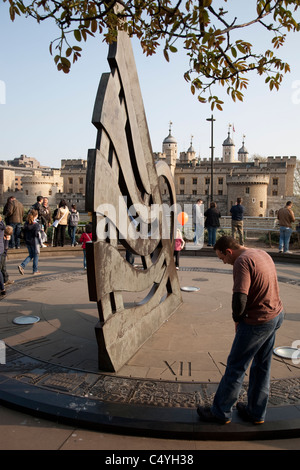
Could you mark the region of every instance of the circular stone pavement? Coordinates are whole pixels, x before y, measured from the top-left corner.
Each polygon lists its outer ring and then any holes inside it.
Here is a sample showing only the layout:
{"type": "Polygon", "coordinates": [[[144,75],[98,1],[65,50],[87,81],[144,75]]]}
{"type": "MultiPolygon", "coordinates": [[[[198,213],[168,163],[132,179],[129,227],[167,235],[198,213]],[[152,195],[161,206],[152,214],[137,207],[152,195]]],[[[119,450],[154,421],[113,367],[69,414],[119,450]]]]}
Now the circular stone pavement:
{"type": "MultiPolygon", "coordinates": [[[[299,435],[300,423],[300,366],[293,367],[290,362],[280,360],[284,368],[289,369],[289,377],[279,377],[272,381],[267,422],[258,428],[240,421],[235,412],[230,427],[200,423],[195,412],[197,404],[210,405],[219,381],[199,381],[173,375],[171,360],[165,361],[171,380],[152,377],[134,377],[127,374],[109,374],[97,370],[97,348],[94,333],[94,326],[98,319],[95,304],[88,301],[87,289],[77,289],[85,280],[86,273],[81,271],[67,273],[23,279],[12,285],[7,296],[1,303],[1,308],[6,310],[6,315],[1,315],[0,324],[1,339],[6,343],[6,365],[0,365],[0,399],[2,403],[49,418],[97,429],[166,437],[201,439],[232,439],[236,440],[294,436],[299,435]],[[13,320],[21,314],[40,316],[41,321],[33,325],[14,325],[13,320]]],[[[209,276],[226,278],[231,271],[224,269],[181,267],[181,284],[190,285],[190,279],[206,285],[209,276]]],[[[285,286],[300,287],[300,280],[279,276],[283,291],[285,286]]],[[[247,385],[245,381],[241,398],[246,397],[247,385]]],[[[215,311],[218,306],[218,298],[210,307],[215,311]]],[[[134,366],[129,366],[131,373],[134,366]]],[[[163,325],[167,328],[173,325],[163,325]]]]}

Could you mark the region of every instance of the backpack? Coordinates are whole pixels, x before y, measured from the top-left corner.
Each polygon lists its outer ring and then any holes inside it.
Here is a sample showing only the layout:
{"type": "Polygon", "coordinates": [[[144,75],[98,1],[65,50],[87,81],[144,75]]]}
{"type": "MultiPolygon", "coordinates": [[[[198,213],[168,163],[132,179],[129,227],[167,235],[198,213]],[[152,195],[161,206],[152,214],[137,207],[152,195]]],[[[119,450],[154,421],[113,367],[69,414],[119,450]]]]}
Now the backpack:
{"type": "Polygon", "coordinates": [[[79,214],[76,210],[76,212],[70,212],[69,217],[69,225],[72,226],[77,226],[79,221],[79,214]]]}

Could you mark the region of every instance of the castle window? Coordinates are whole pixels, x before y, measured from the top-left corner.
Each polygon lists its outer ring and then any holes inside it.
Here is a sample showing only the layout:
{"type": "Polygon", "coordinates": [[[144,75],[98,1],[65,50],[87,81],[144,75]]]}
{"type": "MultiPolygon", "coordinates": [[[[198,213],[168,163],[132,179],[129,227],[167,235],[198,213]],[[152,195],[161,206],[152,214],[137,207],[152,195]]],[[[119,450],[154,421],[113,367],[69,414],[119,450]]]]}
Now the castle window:
{"type": "Polygon", "coordinates": [[[273,196],[277,196],[278,195],[278,191],[277,190],[273,190],[272,193],[273,196]]]}
{"type": "Polygon", "coordinates": [[[248,194],[250,194],[250,187],[246,187],[245,189],[245,193],[248,194]]]}
{"type": "Polygon", "coordinates": [[[83,179],[81,176],[79,179],[79,184],[83,184],[83,179]]]}
{"type": "Polygon", "coordinates": [[[180,184],[184,184],[185,183],[185,179],[184,178],[180,178],[180,184]]]}
{"type": "Polygon", "coordinates": [[[278,185],[278,178],[273,178],[273,185],[276,186],[278,185]]]}
{"type": "Polygon", "coordinates": [[[195,186],[197,183],[197,178],[193,178],[193,179],[192,181],[195,186]]]}
{"type": "Polygon", "coordinates": [[[192,195],[197,195],[197,190],[192,190],[192,195]]]}
{"type": "Polygon", "coordinates": [[[184,190],[181,189],[180,191],[180,195],[184,195],[184,190]]]}
{"type": "Polygon", "coordinates": [[[71,184],[73,184],[73,178],[69,177],[68,179],[68,183],[71,184]]]}
{"type": "Polygon", "coordinates": [[[205,178],[205,184],[209,185],[210,183],[210,178],[205,178]]]}
{"type": "Polygon", "coordinates": [[[260,207],[263,208],[263,201],[260,201],[260,207]]]}
{"type": "Polygon", "coordinates": [[[223,195],[223,190],[218,190],[218,195],[223,195]]]}
{"type": "Polygon", "coordinates": [[[218,184],[223,185],[223,178],[218,178],[218,184]]]}

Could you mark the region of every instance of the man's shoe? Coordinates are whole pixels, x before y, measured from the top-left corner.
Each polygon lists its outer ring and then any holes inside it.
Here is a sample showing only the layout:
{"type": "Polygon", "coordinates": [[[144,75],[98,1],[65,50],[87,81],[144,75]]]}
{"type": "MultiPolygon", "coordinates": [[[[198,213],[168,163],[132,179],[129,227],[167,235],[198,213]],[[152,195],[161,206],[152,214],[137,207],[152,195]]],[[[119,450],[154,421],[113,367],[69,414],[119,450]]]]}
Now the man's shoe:
{"type": "Polygon", "coordinates": [[[279,250],[278,253],[283,253],[283,250],[279,250]]]}
{"type": "Polygon", "coordinates": [[[220,424],[228,424],[232,421],[226,418],[224,419],[219,418],[212,414],[210,407],[197,406],[197,412],[201,420],[207,422],[212,422],[220,424]]]}
{"type": "Polygon", "coordinates": [[[6,291],[4,290],[2,290],[0,294],[2,298],[3,297],[6,295],[6,291]]]}
{"type": "Polygon", "coordinates": [[[236,406],[239,416],[245,421],[250,422],[253,424],[263,424],[264,422],[264,420],[258,420],[251,416],[247,409],[247,405],[244,403],[238,402],[236,406]]]}
{"type": "Polygon", "coordinates": [[[14,283],[14,280],[9,280],[3,284],[6,285],[4,286],[10,285],[14,283]]]}
{"type": "Polygon", "coordinates": [[[18,267],[18,269],[21,275],[24,275],[24,270],[20,264],[18,267]]]}
{"type": "Polygon", "coordinates": [[[37,271],[32,274],[34,275],[38,275],[42,273],[39,271],[37,271]]]}
{"type": "Polygon", "coordinates": [[[292,254],[292,252],[288,250],[289,251],[285,251],[284,254],[292,254]]]}

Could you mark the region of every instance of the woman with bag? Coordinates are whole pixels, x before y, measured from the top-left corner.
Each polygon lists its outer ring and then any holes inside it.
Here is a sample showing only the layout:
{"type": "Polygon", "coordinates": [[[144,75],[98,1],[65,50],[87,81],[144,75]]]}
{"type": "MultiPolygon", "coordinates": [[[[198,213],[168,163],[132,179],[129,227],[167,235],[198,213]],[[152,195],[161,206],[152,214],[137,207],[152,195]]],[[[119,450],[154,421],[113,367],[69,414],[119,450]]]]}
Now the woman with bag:
{"type": "Polygon", "coordinates": [[[40,225],[37,223],[38,213],[35,209],[28,211],[27,219],[24,224],[24,237],[27,249],[28,249],[28,256],[24,260],[18,267],[20,274],[24,275],[24,270],[27,264],[33,259],[33,275],[37,275],[41,273],[38,270],[38,262],[40,250],[41,241],[40,234],[40,225]]]}
{"type": "Polygon", "coordinates": [[[63,248],[65,241],[65,235],[66,229],[68,222],[69,208],[68,210],[67,204],[65,200],[61,200],[58,209],[53,226],[56,227],[57,234],[57,238],[56,242],[53,246],[62,246],[63,248]]]}

